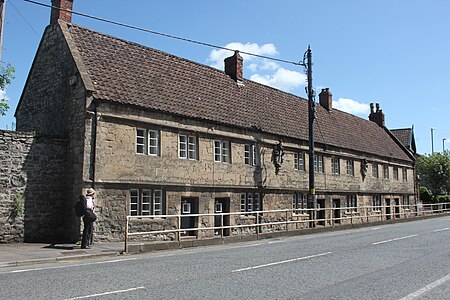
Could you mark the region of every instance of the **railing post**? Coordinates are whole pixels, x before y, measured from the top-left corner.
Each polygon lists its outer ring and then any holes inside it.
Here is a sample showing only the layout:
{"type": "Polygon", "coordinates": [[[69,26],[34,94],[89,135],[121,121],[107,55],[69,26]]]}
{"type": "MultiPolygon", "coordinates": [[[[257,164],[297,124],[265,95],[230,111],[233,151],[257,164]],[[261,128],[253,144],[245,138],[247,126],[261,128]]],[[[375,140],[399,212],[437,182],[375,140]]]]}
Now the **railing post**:
{"type": "Polygon", "coordinates": [[[259,213],[256,213],[256,222],[255,226],[256,230],[257,240],[259,239],[259,213]]]}
{"type": "Polygon", "coordinates": [[[126,217],[126,223],[125,238],[124,249],[124,253],[128,254],[128,238],[129,230],[128,231],[129,224],[129,220],[127,215],[126,217]]]}
{"type": "Polygon", "coordinates": [[[288,211],[286,208],[286,231],[288,231],[288,223],[289,225],[288,216],[288,211]]]}
{"type": "Polygon", "coordinates": [[[177,236],[179,244],[180,244],[181,240],[181,215],[177,215],[177,236]]]}
{"type": "Polygon", "coordinates": [[[223,223],[224,225],[223,219],[224,221],[224,216],[222,212],[221,214],[221,239],[224,239],[224,227],[223,223]]]}

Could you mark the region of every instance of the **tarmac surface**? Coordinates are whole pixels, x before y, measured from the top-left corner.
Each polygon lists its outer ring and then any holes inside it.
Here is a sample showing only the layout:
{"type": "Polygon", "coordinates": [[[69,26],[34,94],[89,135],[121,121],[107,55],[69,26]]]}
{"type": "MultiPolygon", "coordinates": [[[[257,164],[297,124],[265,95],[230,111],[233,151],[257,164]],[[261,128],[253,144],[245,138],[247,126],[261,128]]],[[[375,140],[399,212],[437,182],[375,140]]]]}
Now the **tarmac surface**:
{"type": "Polygon", "coordinates": [[[124,242],[118,243],[94,243],[91,249],[81,249],[79,244],[55,244],[33,243],[0,244],[0,268],[27,265],[60,261],[77,260],[102,257],[111,256],[118,256],[124,251],[124,242]]]}

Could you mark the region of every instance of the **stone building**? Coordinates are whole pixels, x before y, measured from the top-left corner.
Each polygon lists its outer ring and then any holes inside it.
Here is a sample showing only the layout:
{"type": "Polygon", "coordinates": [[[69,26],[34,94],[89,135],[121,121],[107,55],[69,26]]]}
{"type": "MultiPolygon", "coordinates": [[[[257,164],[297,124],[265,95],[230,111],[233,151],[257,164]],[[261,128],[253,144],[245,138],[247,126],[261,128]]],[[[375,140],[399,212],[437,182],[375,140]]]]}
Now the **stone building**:
{"type": "MultiPolygon", "coordinates": [[[[89,186],[97,190],[98,217],[94,233],[98,240],[123,240],[126,215],[159,215],[188,213],[240,212],[293,208],[305,208],[308,189],[308,141],[307,100],[243,78],[243,60],[238,52],[226,59],[222,71],[156,50],[72,24],[70,12],[53,9],[50,24],[46,29],[41,41],[16,112],[17,130],[57,139],[65,145],[63,172],[58,190],[65,193],[50,197],[59,204],[58,217],[52,227],[59,228],[57,237],[75,241],[79,235],[79,222],[73,213],[73,205],[79,195],[89,186]],[[284,155],[273,155],[278,151],[284,155]]],[[[413,156],[384,125],[384,114],[377,103],[366,120],[332,108],[332,92],[324,88],[319,96],[316,114],[315,161],[317,200],[320,207],[355,207],[346,213],[357,213],[358,207],[363,205],[390,206],[401,203],[415,204],[416,198],[413,156]]],[[[200,227],[215,222],[214,217],[198,218],[185,219],[184,227],[200,227]]],[[[225,219],[226,224],[244,224],[255,216],[243,215],[225,219]]],[[[152,228],[173,228],[174,224],[167,218],[153,220],[152,228]]],[[[52,0],[53,6],[71,10],[73,0],[52,0]]],[[[37,201],[36,197],[25,189],[26,201],[37,201]]],[[[375,217],[381,212],[374,208],[371,212],[375,217]]],[[[201,236],[210,236],[215,233],[206,231],[201,236]]],[[[237,230],[226,234],[239,234],[244,232],[237,230]]],[[[392,218],[400,212],[392,210],[392,218]]]]}

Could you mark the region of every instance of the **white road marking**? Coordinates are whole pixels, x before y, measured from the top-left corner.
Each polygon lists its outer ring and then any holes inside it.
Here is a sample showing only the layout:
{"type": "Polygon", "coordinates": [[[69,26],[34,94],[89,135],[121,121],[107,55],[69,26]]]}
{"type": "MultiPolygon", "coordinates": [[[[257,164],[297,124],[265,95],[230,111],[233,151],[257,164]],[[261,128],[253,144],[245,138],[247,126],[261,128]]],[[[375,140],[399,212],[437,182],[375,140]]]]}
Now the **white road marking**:
{"type": "Polygon", "coordinates": [[[331,254],[333,252],[325,252],[327,253],[318,254],[304,257],[287,260],[266,264],[250,267],[234,270],[233,269],[232,273],[256,269],[265,267],[277,265],[281,264],[286,263],[314,258],[331,254]]]}
{"type": "Polygon", "coordinates": [[[443,228],[441,229],[435,230],[432,232],[439,232],[443,231],[450,230],[450,228],[443,228]]]}
{"type": "Polygon", "coordinates": [[[410,300],[415,299],[421,296],[426,293],[450,280],[450,274],[448,274],[448,275],[430,284],[429,284],[422,288],[410,294],[405,297],[400,299],[401,300],[410,300]]]}
{"type": "Polygon", "coordinates": [[[129,288],[131,289],[113,291],[97,294],[82,296],[71,298],[67,298],[64,300],[68,300],[83,299],[97,297],[102,296],[114,294],[124,293],[142,289],[146,289],[146,287],[142,286],[143,287],[129,288]]]}
{"type": "Polygon", "coordinates": [[[269,244],[282,243],[285,241],[279,241],[281,240],[277,241],[271,241],[267,243],[269,244]]]}
{"type": "Polygon", "coordinates": [[[116,263],[126,261],[136,260],[136,258],[128,258],[126,259],[121,259],[105,261],[88,263],[78,264],[72,264],[60,266],[46,267],[37,268],[29,269],[16,270],[3,273],[0,273],[0,274],[4,274],[19,273],[37,271],[55,269],[59,269],[73,267],[83,266],[94,265],[112,263],[116,263]]]}
{"type": "Polygon", "coordinates": [[[373,231],[374,230],[379,230],[381,228],[378,227],[370,229],[373,231]]]}
{"type": "Polygon", "coordinates": [[[418,236],[418,234],[414,234],[416,235],[411,235],[403,237],[391,239],[378,242],[373,243],[373,245],[376,245],[390,242],[395,241],[401,240],[409,238],[418,236]]]}
{"type": "Polygon", "coordinates": [[[257,244],[246,245],[238,246],[228,247],[228,249],[233,249],[242,248],[253,247],[262,245],[261,243],[257,243],[257,244]]]}

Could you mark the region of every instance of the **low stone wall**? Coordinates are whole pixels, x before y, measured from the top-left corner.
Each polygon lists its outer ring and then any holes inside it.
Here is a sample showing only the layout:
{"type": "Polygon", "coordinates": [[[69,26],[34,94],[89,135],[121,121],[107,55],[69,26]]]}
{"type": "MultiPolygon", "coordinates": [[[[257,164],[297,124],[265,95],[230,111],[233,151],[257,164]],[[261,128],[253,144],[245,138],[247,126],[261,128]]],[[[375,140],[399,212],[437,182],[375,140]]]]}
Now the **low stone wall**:
{"type": "Polygon", "coordinates": [[[64,211],[69,210],[73,213],[64,197],[64,193],[67,189],[67,182],[68,174],[65,174],[66,148],[66,142],[60,139],[39,137],[32,133],[0,130],[0,243],[6,243],[28,241],[56,241],[64,237],[70,226],[65,225],[66,217],[64,211]]]}

